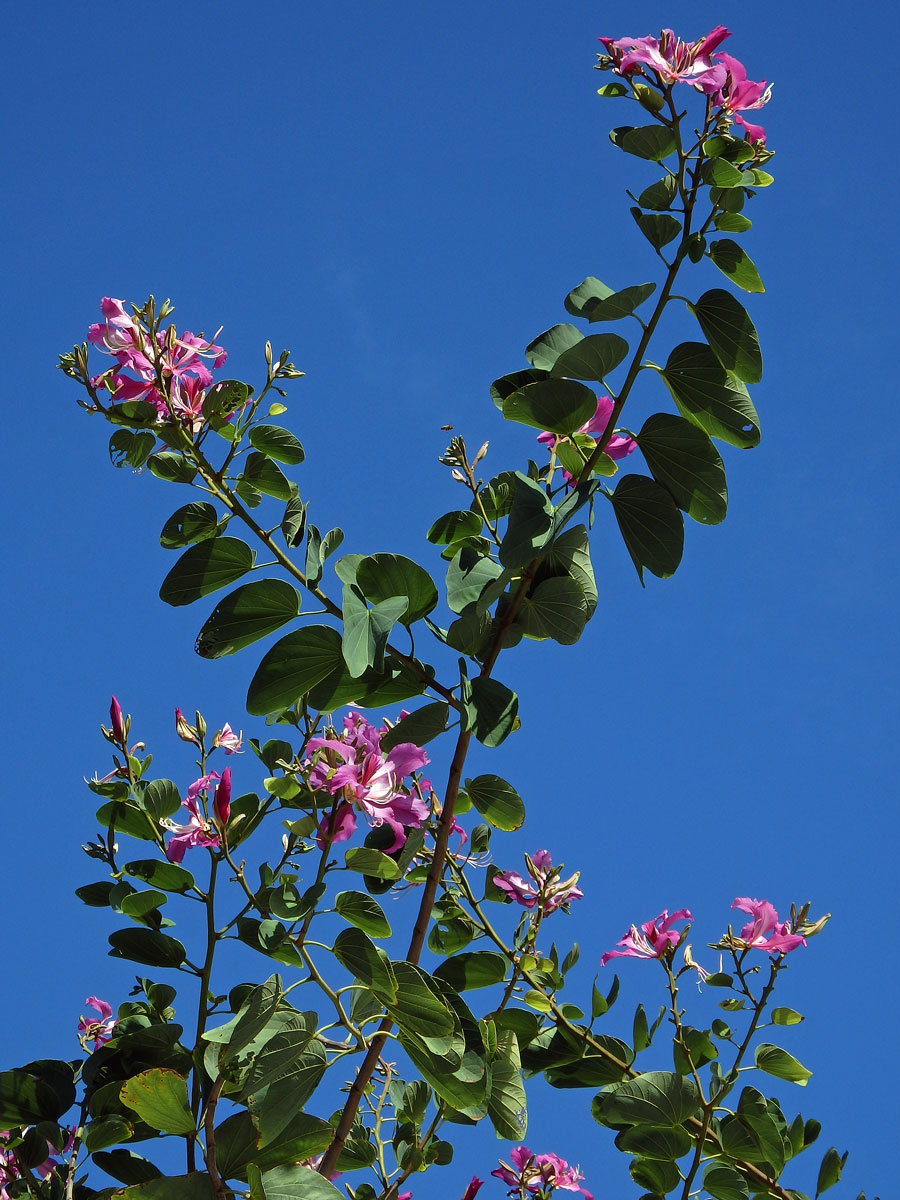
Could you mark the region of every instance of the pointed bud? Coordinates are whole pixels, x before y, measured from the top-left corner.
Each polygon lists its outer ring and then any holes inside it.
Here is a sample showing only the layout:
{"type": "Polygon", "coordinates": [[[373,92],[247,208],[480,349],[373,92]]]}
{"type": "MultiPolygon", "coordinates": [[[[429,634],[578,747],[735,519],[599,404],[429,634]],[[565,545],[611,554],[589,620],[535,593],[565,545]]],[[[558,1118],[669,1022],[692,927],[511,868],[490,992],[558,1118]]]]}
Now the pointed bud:
{"type": "Polygon", "coordinates": [[[231,783],[231,767],[226,767],[223,771],[215,792],[213,805],[216,822],[223,828],[227,825],[230,813],[231,783]]]}
{"type": "Polygon", "coordinates": [[[124,742],[125,738],[125,726],[122,711],[116,697],[112,695],[110,710],[110,715],[113,737],[116,742],[120,744],[124,742]]]}
{"type": "Polygon", "coordinates": [[[472,464],[473,468],[485,457],[489,447],[489,441],[485,441],[480,448],[472,464]]]}
{"type": "Polygon", "coordinates": [[[187,722],[180,708],[176,707],[175,712],[176,735],[183,741],[200,746],[197,733],[187,722]]]}
{"type": "Polygon", "coordinates": [[[207,726],[205,720],[198,709],[195,713],[195,721],[198,734],[201,739],[205,737],[207,730],[207,726]]]}

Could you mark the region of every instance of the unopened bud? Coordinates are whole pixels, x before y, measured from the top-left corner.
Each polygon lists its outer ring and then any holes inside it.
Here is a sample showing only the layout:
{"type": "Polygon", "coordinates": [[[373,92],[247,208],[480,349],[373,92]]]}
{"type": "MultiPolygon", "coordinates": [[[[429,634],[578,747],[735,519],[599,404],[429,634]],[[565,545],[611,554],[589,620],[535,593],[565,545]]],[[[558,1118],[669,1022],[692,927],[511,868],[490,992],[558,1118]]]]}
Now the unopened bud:
{"type": "Polygon", "coordinates": [[[124,742],[125,738],[125,725],[121,708],[116,697],[112,695],[110,710],[110,717],[113,736],[114,740],[120,744],[124,742]]]}
{"type": "Polygon", "coordinates": [[[826,913],[820,918],[813,922],[803,921],[795,931],[795,932],[807,939],[821,932],[831,917],[831,913],[826,913]]]}
{"type": "Polygon", "coordinates": [[[231,767],[226,767],[223,771],[215,792],[213,806],[216,821],[222,829],[227,825],[230,813],[231,783],[231,767]]]}
{"type": "Polygon", "coordinates": [[[458,469],[454,468],[451,472],[452,477],[457,481],[465,483],[466,479],[465,475],[458,469]]]}
{"type": "Polygon", "coordinates": [[[199,740],[196,731],[187,722],[180,708],[176,707],[175,714],[176,734],[183,741],[200,746],[199,740]]]}
{"type": "Polygon", "coordinates": [[[198,734],[201,739],[205,737],[207,730],[207,725],[201,713],[197,709],[195,712],[195,721],[198,734]]]}
{"type": "Polygon", "coordinates": [[[474,467],[485,457],[489,446],[489,441],[485,441],[482,445],[474,459],[472,465],[474,467]]]}
{"type": "Polygon", "coordinates": [[[264,352],[266,361],[269,367],[272,367],[273,357],[271,342],[267,340],[265,344],[265,348],[264,352]]]}

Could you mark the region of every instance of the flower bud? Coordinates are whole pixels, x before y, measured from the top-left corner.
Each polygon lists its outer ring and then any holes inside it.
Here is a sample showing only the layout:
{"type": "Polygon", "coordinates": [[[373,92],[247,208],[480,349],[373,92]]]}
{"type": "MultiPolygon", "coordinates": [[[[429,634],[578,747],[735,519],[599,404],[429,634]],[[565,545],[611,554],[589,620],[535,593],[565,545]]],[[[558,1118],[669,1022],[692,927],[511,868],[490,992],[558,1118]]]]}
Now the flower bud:
{"type": "Polygon", "coordinates": [[[230,813],[231,783],[231,767],[226,767],[223,771],[215,793],[213,805],[216,822],[223,828],[227,825],[230,813]]]}
{"type": "Polygon", "coordinates": [[[116,697],[112,695],[110,710],[110,717],[113,736],[114,740],[120,744],[124,742],[125,738],[125,726],[122,711],[116,697]]]}
{"type": "Polygon", "coordinates": [[[176,707],[175,712],[176,735],[183,741],[199,746],[199,741],[196,730],[191,727],[187,722],[180,708],[176,707]]]}

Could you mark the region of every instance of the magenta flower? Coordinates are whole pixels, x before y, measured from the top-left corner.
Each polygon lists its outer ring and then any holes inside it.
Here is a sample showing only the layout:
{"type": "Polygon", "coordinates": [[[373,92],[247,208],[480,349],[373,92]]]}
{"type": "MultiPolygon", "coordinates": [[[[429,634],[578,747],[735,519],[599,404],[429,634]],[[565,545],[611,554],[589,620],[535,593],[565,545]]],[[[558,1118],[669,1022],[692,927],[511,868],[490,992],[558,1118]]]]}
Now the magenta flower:
{"type": "Polygon", "coordinates": [[[219,837],[213,826],[206,819],[201,809],[198,798],[201,792],[208,793],[213,782],[221,779],[218,772],[213,771],[197,780],[190,786],[182,806],[188,810],[190,820],[185,824],[177,824],[169,818],[163,818],[159,823],[175,836],[171,837],[166,848],[166,855],[170,862],[181,863],[187,849],[198,846],[215,848],[219,847],[219,837]]]}
{"type": "MultiPolygon", "coordinates": [[[[311,738],[309,744],[312,766],[308,780],[312,789],[324,789],[334,796],[341,795],[345,803],[363,810],[373,828],[386,823],[394,832],[394,842],[386,849],[390,852],[402,846],[406,839],[405,828],[421,826],[431,813],[415,785],[406,789],[400,782],[430,761],[425,751],[411,743],[400,743],[385,754],[381,753],[381,738],[387,730],[378,730],[358,713],[350,712],[344,720],[344,730],[340,738],[311,738]]],[[[355,815],[341,806],[320,826],[319,837],[321,846],[330,832],[333,841],[347,840],[355,828],[355,815]]]]}
{"type": "MultiPolygon", "coordinates": [[[[613,401],[606,395],[602,394],[597,397],[597,407],[593,416],[577,430],[577,434],[586,434],[596,437],[601,436],[605,430],[613,410],[613,401]]],[[[619,460],[631,454],[637,447],[637,443],[632,437],[613,434],[604,449],[604,453],[614,460],[619,460]]],[[[537,437],[537,441],[552,448],[560,441],[558,436],[548,431],[543,431],[537,437]]],[[[570,486],[575,484],[574,477],[564,470],[563,473],[566,481],[570,486]]]]}
{"type": "Polygon", "coordinates": [[[737,897],[730,906],[750,915],[752,919],[741,928],[740,938],[747,948],[759,948],[770,954],[781,954],[789,952],[801,945],[806,945],[806,939],[802,936],[791,932],[790,922],[778,922],[778,914],[770,902],[743,897],[737,897]]]}
{"type": "Polygon", "coordinates": [[[599,39],[606,48],[617,74],[627,76],[642,66],[648,66],[655,72],[662,83],[686,82],[707,94],[712,94],[723,86],[726,72],[723,66],[713,63],[710,56],[716,47],[731,34],[725,27],[720,25],[698,41],[688,43],[675,36],[672,30],[663,28],[658,39],[649,36],[640,38],[626,37],[615,39],[603,37],[599,39]]]}
{"type": "Polygon", "coordinates": [[[93,1040],[93,1050],[97,1049],[112,1038],[117,1021],[112,1015],[112,1009],[109,1003],[95,996],[90,996],[85,999],[85,1004],[94,1009],[99,1014],[99,1018],[86,1018],[81,1015],[77,1028],[82,1045],[87,1049],[86,1042],[93,1040]]]}
{"type": "Polygon", "coordinates": [[[546,1194],[556,1189],[581,1192],[586,1200],[593,1200],[592,1194],[579,1185],[584,1177],[580,1171],[553,1153],[535,1155],[525,1145],[514,1147],[510,1154],[511,1165],[501,1161],[500,1167],[492,1172],[492,1176],[499,1178],[509,1186],[511,1195],[520,1195],[523,1189],[533,1194],[540,1192],[546,1194]]]}
{"type": "Polygon", "coordinates": [[[472,1179],[467,1188],[461,1200],[473,1200],[482,1186],[484,1181],[479,1179],[476,1175],[472,1179]]]}
{"type": "Polygon", "coordinates": [[[661,959],[669,946],[676,946],[685,932],[672,929],[674,922],[682,920],[692,921],[692,915],[688,909],[681,909],[670,915],[666,909],[654,920],[642,924],[639,930],[634,924],[629,931],[616,945],[624,948],[620,950],[614,949],[603,954],[600,961],[601,968],[611,959],[618,957],[635,957],[649,959],[661,959]]]}
{"type": "Polygon", "coordinates": [[[125,736],[125,732],[123,716],[121,708],[117,698],[113,695],[111,700],[110,713],[110,717],[113,735],[116,741],[120,743],[124,742],[125,736]]]}
{"type": "Polygon", "coordinates": [[[215,791],[213,806],[216,821],[223,829],[227,824],[230,813],[231,783],[231,768],[227,767],[223,770],[221,779],[215,791]]]}
{"type": "Polygon", "coordinates": [[[559,878],[561,866],[553,867],[550,853],[546,850],[538,850],[533,856],[525,855],[527,869],[533,883],[529,882],[516,872],[508,871],[495,875],[493,881],[512,900],[530,910],[539,904],[545,915],[575,899],[584,897],[582,891],[576,886],[580,873],[577,872],[564,881],[559,878]]]}
{"type": "Polygon", "coordinates": [[[771,98],[772,88],[765,80],[754,82],[747,79],[746,69],[740,61],[723,52],[716,55],[717,60],[726,68],[727,73],[725,81],[714,97],[716,104],[720,105],[724,112],[734,116],[736,121],[743,126],[749,142],[764,144],[766,139],[765,131],[762,126],[749,123],[739,114],[743,111],[758,109],[764,106],[771,98]]]}
{"type": "Polygon", "coordinates": [[[242,752],[242,732],[236,735],[227,722],[222,729],[217,732],[212,743],[214,748],[222,747],[225,751],[226,755],[230,755],[242,752]]]}

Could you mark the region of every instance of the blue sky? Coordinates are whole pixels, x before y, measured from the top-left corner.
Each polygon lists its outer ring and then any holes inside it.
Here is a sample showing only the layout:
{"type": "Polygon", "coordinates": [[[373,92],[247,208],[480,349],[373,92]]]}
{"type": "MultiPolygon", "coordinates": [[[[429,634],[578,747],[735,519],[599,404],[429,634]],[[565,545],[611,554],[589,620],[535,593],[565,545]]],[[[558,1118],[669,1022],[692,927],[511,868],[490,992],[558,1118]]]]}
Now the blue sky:
{"type": "MultiPolygon", "coordinates": [[[[422,553],[430,519],[461,501],[437,460],[450,422],[473,446],[490,437],[489,467],[514,465],[534,450],[528,431],[504,425],[486,393],[492,378],[523,365],[524,345],[563,316],[562,297],[588,273],[618,287],[654,277],[654,257],[635,232],[623,188],[651,181],[646,168],[617,154],[606,139],[620,112],[596,97],[596,35],[654,32],[674,20],[672,4],[460,0],[453,5],[160,4],[99,10],[58,3],[19,8],[8,21],[5,280],[0,297],[7,381],[7,541],[5,730],[7,735],[6,986],[0,993],[0,1017],[19,1058],[75,1053],[71,1031],[86,994],[123,995],[133,972],[104,955],[108,918],[80,907],[71,890],[95,873],[77,848],[93,833],[93,806],[80,778],[106,762],[96,727],[116,691],[168,772],[184,777],[190,763],[170,734],[174,704],[260,733],[240,708],[258,653],[207,664],[191,652],[205,609],[166,610],[155,593],[170,562],[156,532],[183,497],[152,479],[109,466],[105,430],[80,411],[54,360],[95,320],[100,296],[171,296],[185,327],[224,330],[231,374],[258,380],[263,341],[287,346],[308,377],[293,387],[288,421],[308,450],[300,481],[320,527],[343,526],[348,550],[422,553]]],[[[510,855],[545,844],[581,875],[586,898],[569,928],[581,944],[584,976],[631,922],[688,904],[698,918],[694,945],[716,938],[735,894],[767,896],[782,910],[805,898],[834,918],[792,967],[782,1000],[808,1015],[787,1044],[815,1073],[793,1102],[824,1121],[823,1144],[851,1150],[842,1194],[887,1194],[891,1012],[885,1002],[900,983],[887,929],[896,903],[896,426],[889,354],[897,247],[890,222],[897,168],[879,130],[894,102],[883,71],[829,85],[847,48],[832,35],[838,15],[848,44],[879,26],[870,10],[863,30],[835,3],[810,11],[764,0],[752,6],[680,3],[677,31],[692,39],[722,21],[735,31],[728,49],[776,87],[766,118],[777,185],[757,199],[748,245],[769,290],[747,301],[763,341],[766,377],[754,391],[764,439],[752,453],[725,449],[731,509],[722,527],[689,526],[681,571],[641,590],[616,532],[598,526],[592,546],[603,609],[576,648],[529,645],[500,675],[521,691],[525,733],[492,755],[479,749],[470,766],[507,775],[527,795],[529,821],[510,855]]],[[[528,1143],[580,1161],[596,1193],[605,1194],[606,1134],[591,1122],[583,1093],[537,1093],[528,1143]]],[[[479,1130],[447,1174],[424,1177],[417,1199],[489,1170],[504,1147],[479,1130]]],[[[627,1001],[657,1002],[642,964],[625,964],[621,1025],[631,1025],[627,1001]]],[[[636,393],[631,426],[666,401],[651,379],[636,393]]],[[[680,331],[664,327],[650,357],[664,358],[680,331]]],[[[719,286],[709,266],[689,286],[719,286]]],[[[259,783],[245,758],[246,787],[259,783]]]]}

